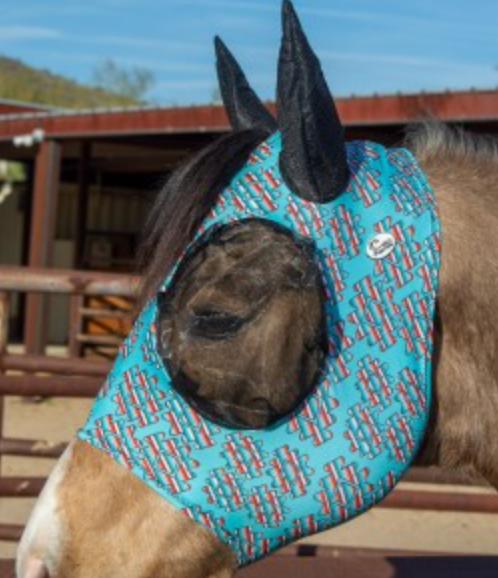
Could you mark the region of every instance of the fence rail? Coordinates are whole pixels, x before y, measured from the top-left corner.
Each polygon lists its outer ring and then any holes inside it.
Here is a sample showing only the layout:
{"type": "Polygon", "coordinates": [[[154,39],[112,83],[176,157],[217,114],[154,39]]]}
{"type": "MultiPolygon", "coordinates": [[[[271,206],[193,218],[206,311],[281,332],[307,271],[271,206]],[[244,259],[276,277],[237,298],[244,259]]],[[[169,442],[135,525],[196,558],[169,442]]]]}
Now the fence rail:
{"type": "MultiPolygon", "coordinates": [[[[498,558],[490,556],[466,556],[435,552],[379,550],[341,547],[316,547],[303,546],[284,548],[265,560],[241,569],[237,574],[237,578],[323,578],[480,578],[495,578],[498,574],[498,558]]],[[[0,578],[15,578],[14,560],[0,560],[0,578]]]]}
{"type": "Polygon", "coordinates": [[[111,367],[111,363],[104,361],[88,359],[50,357],[34,355],[13,355],[5,354],[0,359],[0,369],[4,371],[19,371],[27,373],[54,373],[60,375],[101,376],[105,376],[111,367]]]}
{"type": "Polygon", "coordinates": [[[7,266],[0,266],[0,292],[14,292],[59,294],[97,296],[107,295],[133,297],[136,291],[137,278],[128,275],[97,272],[56,269],[48,269],[7,266]]]}

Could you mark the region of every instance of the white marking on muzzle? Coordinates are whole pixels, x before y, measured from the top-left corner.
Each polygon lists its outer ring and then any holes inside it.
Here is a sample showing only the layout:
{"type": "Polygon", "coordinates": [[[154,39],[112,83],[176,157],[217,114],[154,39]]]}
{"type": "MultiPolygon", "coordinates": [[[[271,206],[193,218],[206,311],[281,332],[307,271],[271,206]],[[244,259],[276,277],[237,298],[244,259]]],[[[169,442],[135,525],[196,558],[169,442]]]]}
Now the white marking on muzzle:
{"type": "Polygon", "coordinates": [[[37,567],[40,571],[37,576],[45,576],[44,566],[52,575],[58,560],[62,534],[59,515],[58,487],[63,478],[72,453],[72,442],[59,460],[52,471],[44,487],[32,512],[20,542],[17,553],[16,572],[18,578],[34,578],[33,573],[37,567]]]}

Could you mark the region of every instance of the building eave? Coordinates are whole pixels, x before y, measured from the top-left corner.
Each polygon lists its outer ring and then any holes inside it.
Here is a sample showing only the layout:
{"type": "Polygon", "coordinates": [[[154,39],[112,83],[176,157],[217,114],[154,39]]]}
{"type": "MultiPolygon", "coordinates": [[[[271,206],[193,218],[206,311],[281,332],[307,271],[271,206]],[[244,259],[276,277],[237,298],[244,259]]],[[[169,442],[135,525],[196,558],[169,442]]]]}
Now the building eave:
{"type": "MultiPolygon", "coordinates": [[[[229,130],[227,117],[221,104],[183,107],[134,107],[90,110],[27,112],[0,115],[0,141],[10,141],[15,135],[28,134],[37,129],[42,129],[46,137],[59,139],[112,137],[134,135],[163,135],[220,133],[229,130]]],[[[437,93],[393,94],[343,97],[336,100],[339,113],[345,125],[351,127],[388,126],[401,125],[433,117],[447,122],[462,123],[498,122],[498,89],[487,90],[448,91],[437,93]]],[[[267,106],[274,112],[274,103],[267,106]]]]}

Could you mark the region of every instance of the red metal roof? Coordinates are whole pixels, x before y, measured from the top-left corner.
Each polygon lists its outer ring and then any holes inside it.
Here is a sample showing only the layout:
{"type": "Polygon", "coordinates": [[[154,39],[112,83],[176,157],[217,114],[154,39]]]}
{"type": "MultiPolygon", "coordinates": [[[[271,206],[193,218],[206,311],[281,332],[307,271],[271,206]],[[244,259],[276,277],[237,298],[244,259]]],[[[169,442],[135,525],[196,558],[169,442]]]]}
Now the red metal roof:
{"type": "Polygon", "coordinates": [[[0,98],[0,115],[7,115],[19,113],[33,112],[48,111],[54,110],[53,107],[31,103],[7,99],[0,98]]]}
{"type": "MultiPolygon", "coordinates": [[[[150,107],[85,111],[66,111],[34,112],[0,115],[0,140],[9,140],[16,135],[29,133],[36,129],[42,129],[47,136],[66,138],[117,135],[174,134],[184,133],[221,132],[228,128],[227,120],[223,107],[219,105],[166,108],[150,107]]],[[[342,121],[348,126],[369,126],[405,124],[429,115],[448,121],[464,122],[469,121],[473,122],[494,120],[498,122],[498,89],[490,90],[473,90],[454,92],[384,95],[338,98],[337,104],[342,121]]],[[[269,104],[271,110],[275,105],[269,104]]]]}
{"type": "Polygon", "coordinates": [[[449,91],[437,93],[425,93],[385,95],[361,97],[351,97],[338,100],[338,106],[341,117],[346,124],[371,124],[404,123],[429,116],[436,117],[442,120],[457,122],[498,120],[498,89],[486,90],[449,91]]]}

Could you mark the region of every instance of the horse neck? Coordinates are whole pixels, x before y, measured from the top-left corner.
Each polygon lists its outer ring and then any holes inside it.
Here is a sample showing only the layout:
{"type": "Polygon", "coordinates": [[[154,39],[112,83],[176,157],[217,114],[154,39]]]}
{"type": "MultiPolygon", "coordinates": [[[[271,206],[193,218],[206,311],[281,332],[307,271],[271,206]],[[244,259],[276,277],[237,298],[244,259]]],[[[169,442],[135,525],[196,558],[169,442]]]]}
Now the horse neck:
{"type": "Polygon", "coordinates": [[[436,333],[436,355],[434,367],[434,399],[432,421],[433,427],[429,433],[428,451],[439,465],[474,472],[484,477],[498,489],[498,443],[496,433],[496,416],[498,412],[498,293],[498,195],[496,189],[498,178],[498,157],[496,145],[477,137],[453,132],[437,126],[428,126],[416,138],[414,151],[435,193],[440,213],[442,234],[442,257],[438,301],[439,329],[436,333]]]}

